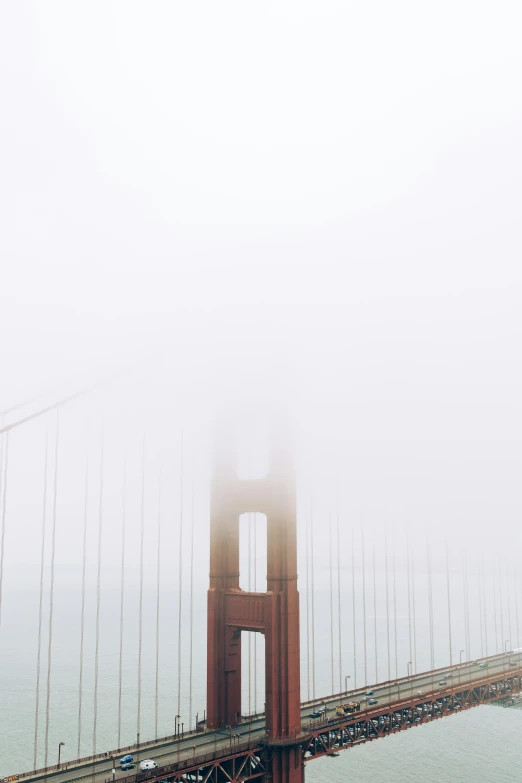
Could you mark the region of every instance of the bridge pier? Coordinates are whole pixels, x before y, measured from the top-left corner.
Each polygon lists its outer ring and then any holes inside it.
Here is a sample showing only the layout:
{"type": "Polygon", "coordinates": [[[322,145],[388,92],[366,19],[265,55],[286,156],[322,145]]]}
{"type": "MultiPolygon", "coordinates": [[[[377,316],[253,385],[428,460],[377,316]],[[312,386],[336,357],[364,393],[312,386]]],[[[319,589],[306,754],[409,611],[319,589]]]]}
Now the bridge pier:
{"type": "Polygon", "coordinates": [[[216,440],[211,491],[210,528],[210,583],[208,595],[207,672],[207,724],[210,729],[236,725],[240,721],[241,703],[241,630],[256,631],[265,634],[265,688],[266,740],[273,783],[300,783],[304,777],[301,748],[300,701],[299,599],[297,587],[297,558],[295,480],[292,450],[289,437],[282,431],[272,432],[269,474],[261,480],[239,480],[236,471],[236,449],[233,426],[222,421],[216,440]],[[264,513],[267,519],[267,591],[261,594],[242,591],[239,586],[239,517],[248,512],[264,513]]]}

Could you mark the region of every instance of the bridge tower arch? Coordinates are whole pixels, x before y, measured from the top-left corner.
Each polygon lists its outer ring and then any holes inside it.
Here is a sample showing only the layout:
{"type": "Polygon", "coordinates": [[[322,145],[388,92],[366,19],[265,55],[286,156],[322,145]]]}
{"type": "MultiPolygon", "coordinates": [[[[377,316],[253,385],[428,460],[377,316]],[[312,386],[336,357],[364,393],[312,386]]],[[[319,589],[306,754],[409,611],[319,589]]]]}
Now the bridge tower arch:
{"type": "Polygon", "coordinates": [[[208,593],[207,666],[207,726],[212,729],[239,724],[241,717],[241,630],[260,632],[265,635],[265,694],[266,740],[271,761],[273,783],[301,783],[304,777],[301,747],[300,690],[299,599],[297,585],[296,497],[293,451],[288,429],[275,419],[271,434],[269,472],[263,479],[243,480],[237,477],[236,420],[221,417],[216,434],[210,508],[210,584],[208,593]],[[267,522],[267,590],[263,593],[243,591],[239,586],[239,517],[248,512],[265,513],[267,522]]]}

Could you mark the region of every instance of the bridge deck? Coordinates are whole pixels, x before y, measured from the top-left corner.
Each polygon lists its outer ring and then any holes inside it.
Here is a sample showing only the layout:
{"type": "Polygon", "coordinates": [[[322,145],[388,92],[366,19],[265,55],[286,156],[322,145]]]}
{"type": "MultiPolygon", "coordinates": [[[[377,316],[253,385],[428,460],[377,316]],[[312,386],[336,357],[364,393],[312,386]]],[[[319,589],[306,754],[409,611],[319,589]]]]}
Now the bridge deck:
{"type": "MultiPolygon", "coordinates": [[[[333,752],[456,712],[483,703],[475,697],[459,695],[469,693],[498,679],[514,678],[519,691],[522,674],[522,652],[483,658],[477,663],[469,663],[423,673],[305,703],[301,706],[301,741],[305,760],[333,752]],[[340,719],[336,716],[335,707],[349,700],[362,700],[366,690],[373,690],[377,705],[370,707],[363,704],[361,713],[340,719]],[[319,706],[325,707],[325,718],[312,718],[311,713],[319,706]],[[417,708],[421,702],[427,705],[423,711],[417,708]],[[447,686],[438,685],[441,679],[447,680],[447,686]],[[480,662],[487,662],[487,668],[480,668],[480,662]],[[401,720],[395,713],[402,713],[401,720]]],[[[181,777],[182,773],[212,765],[216,782],[220,779],[219,771],[222,767],[224,779],[232,773],[238,775],[237,764],[243,764],[240,778],[246,780],[264,775],[263,754],[267,741],[263,716],[257,716],[233,728],[232,742],[228,731],[191,732],[182,738],[172,737],[118,750],[92,758],[63,763],[60,769],[55,766],[42,770],[20,774],[15,778],[32,783],[49,778],[55,783],[73,783],[89,778],[95,783],[103,783],[114,778],[125,783],[141,780],[181,777]],[[129,774],[118,769],[119,757],[127,753],[133,754],[136,765],[145,758],[153,758],[160,767],[154,772],[137,774],[138,768],[129,774]],[[113,776],[113,759],[116,759],[116,772],[113,776]],[[226,769],[227,763],[235,769],[226,769]]],[[[206,775],[193,774],[191,780],[203,780],[206,775]]],[[[491,700],[499,696],[490,692],[491,700]]]]}

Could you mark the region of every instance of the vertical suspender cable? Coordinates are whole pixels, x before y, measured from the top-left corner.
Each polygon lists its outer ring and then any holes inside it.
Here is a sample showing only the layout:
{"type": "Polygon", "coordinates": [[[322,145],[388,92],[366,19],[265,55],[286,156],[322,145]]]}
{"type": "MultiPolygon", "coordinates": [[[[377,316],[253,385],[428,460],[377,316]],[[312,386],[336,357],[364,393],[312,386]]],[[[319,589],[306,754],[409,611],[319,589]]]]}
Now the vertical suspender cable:
{"type": "Polygon", "coordinates": [[[433,586],[432,573],[431,554],[430,543],[428,539],[427,546],[427,559],[428,581],[428,593],[429,615],[430,654],[430,667],[432,671],[435,669],[434,650],[434,630],[433,607],[433,586]]]}
{"type": "MultiPolygon", "coordinates": [[[[3,438],[4,451],[1,459],[0,472],[0,483],[2,491],[0,495],[2,501],[1,520],[0,543],[0,627],[2,622],[3,585],[4,560],[5,542],[6,518],[7,479],[8,471],[8,456],[9,434],[7,431],[3,438]],[[3,469],[3,480],[2,477],[2,467],[3,469]]],[[[0,454],[2,450],[2,444],[0,441],[0,454]]]]}
{"type": "Polygon", "coordinates": [[[189,726],[192,719],[193,693],[193,583],[194,561],[194,526],[195,522],[194,503],[194,481],[192,481],[191,490],[191,526],[190,549],[190,596],[189,611],[190,621],[189,676],[189,726]]]}
{"type": "MultiPolygon", "coordinates": [[[[254,562],[253,571],[254,591],[257,592],[257,536],[256,513],[253,514],[254,546],[254,562]]],[[[254,713],[257,714],[257,632],[254,635],[254,713]]]]}
{"type": "Polygon", "coordinates": [[[492,567],[492,576],[493,586],[492,593],[493,591],[494,613],[495,641],[495,651],[498,655],[499,651],[498,624],[497,601],[497,577],[495,567],[493,562],[492,567]]]}
{"type": "Polygon", "coordinates": [[[484,556],[482,556],[481,568],[482,586],[483,603],[484,621],[484,634],[485,652],[486,658],[488,655],[488,632],[487,617],[486,594],[485,574],[484,569],[484,556]]]}
{"type": "Polygon", "coordinates": [[[331,669],[331,693],[335,693],[334,652],[334,627],[333,604],[333,544],[332,521],[331,512],[329,518],[329,570],[330,592],[330,635],[331,669]]]}
{"type": "Polygon", "coordinates": [[[307,700],[310,701],[310,686],[311,682],[310,673],[310,587],[309,558],[309,538],[310,526],[308,518],[307,518],[305,530],[305,561],[306,583],[306,640],[307,662],[307,700]]]}
{"type": "Polygon", "coordinates": [[[123,642],[124,620],[125,569],[126,526],[126,509],[127,487],[127,456],[125,453],[123,471],[122,506],[121,531],[121,542],[120,591],[120,616],[119,639],[119,664],[118,687],[118,748],[121,747],[121,733],[122,699],[123,667],[123,642]]]}
{"type": "Polygon", "coordinates": [[[46,708],[45,747],[44,767],[48,767],[49,745],[49,726],[52,660],[52,645],[54,594],[55,559],[56,543],[57,495],[58,456],[59,438],[59,410],[57,408],[56,423],[54,463],[53,499],[52,514],[51,562],[50,573],[49,607],[48,644],[47,669],[46,708]]]}
{"type": "Polygon", "coordinates": [[[511,609],[510,586],[509,577],[510,571],[509,566],[506,562],[505,571],[506,571],[507,593],[507,598],[508,620],[508,628],[510,648],[511,649],[515,646],[512,642],[512,630],[511,613],[511,609]]]}
{"type": "Polygon", "coordinates": [[[339,692],[341,693],[343,689],[342,674],[343,669],[342,664],[342,631],[341,608],[341,579],[340,556],[340,530],[339,507],[338,505],[337,512],[337,569],[338,615],[338,635],[339,657],[339,692]]]}
{"type": "Polygon", "coordinates": [[[155,655],[155,738],[159,737],[158,732],[159,696],[159,657],[160,635],[160,599],[161,577],[161,524],[162,502],[162,477],[161,470],[158,479],[158,497],[157,520],[157,548],[156,569],[157,573],[156,586],[156,635],[155,644],[156,646],[155,655]]]}
{"type": "Polygon", "coordinates": [[[411,559],[411,566],[412,588],[412,604],[413,626],[413,668],[416,674],[417,672],[417,645],[416,622],[416,604],[415,581],[415,558],[412,554],[411,559]]]}
{"type": "Polygon", "coordinates": [[[94,708],[93,731],[93,756],[97,751],[97,723],[98,701],[99,667],[100,616],[101,596],[101,574],[103,515],[104,468],[104,435],[102,430],[101,444],[100,465],[99,490],[98,527],[97,560],[96,612],[95,652],[94,691],[93,704],[94,708]]]}
{"type": "Polygon", "coordinates": [[[465,645],[468,662],[471,659],[471,652],[470,629],[469,614],[470,616],[469,595],[468,568],[466,555],[464,555],[464,574],[465,596],[465,628],[466,640],[465,645]]]}
{"type": "MultiPolygon", "coordinates": [[[[518,600],[517,577],[517,570],[515,567],[513,570],[514,585],[513,586],[515,589],[515,610],[517,633],[517,647],[520,647],[520,634],[518,620],[518,600]]],[[[512,647],[516,646],[513,643],[512,647]]]]}
{"type": "Polygon", "coordinates": [[[411,599],[411,592],[410,569],[410,556],[409,539],[407,534],[406,539],[406,548],[407,582],[408,611],[409,642],[409,661],[413,662],[412,633],[411,599]]]}
{"type": "Polygon", "coordinates": [[[142,680],[142,648],[143,626],[143,597],[144,575],[144,519],[145,515],[144,511],[145,505],[145,447],[146,441],[144,433],[142,441],[142,471],[141,494],[140,525],[140,541],[139,594],[138,625],[138,662],[137,685],[137,739],[139,745],[141,732],[141,702],[142,680]]]}
{"type": "Polygon", "coordinates": [[[499,606],[500,614],[501,644],[501,652],[503,652],[505,647],[505,640],[504,617],[503,602],[502,579],[502,575],[500,562],[500,558],[497,556],[498,581],[499,587],[499,606]]]}
{"type": "Polygon", "coordinates": [[[48,453],[48,433],[46,433],[45,446],[44,469],[42,516],[40,566],[40,582],[39,605],[38,628],[37,651],[36,686],[35,720],[34,739],[33,769],[37,769],[38,732],[39,712],[40,679],[41,663],[41,643],[42,629],[43,607],[43,595],[44,573],[45,549],[46,519],[47,491],[48,453]]]}
{"type": "Polygon", "coordinates": [[[310,520],[310,539],[311,561],[311,634],[312,664],[312,698],[315,699],[316,695],[315,660],[315,603],[314,580],[314,539],[313,518],[312,509],[311,507],[310,520]]]}
{"type": "Polygon", "coordinates": [[[374,634],[375,656],[375,683],[379,682],[378,673],[378,654],[377,631],[377,610],[376,587],[376,573],[375,550],[375,544],[373,544],[373,582],[374,616],[374,634]]]}
{"type": "Polygon", "coordinates": [[[357,656],[356,633],[356,610],[355,587],[355,552],[354,531],[352,527],[352,606],[352,614],[353,636],[353,660],[354,682],[354,688],[357,689],[357,656]]]}
{"type": "Polygon", "coordinates": [[[451,606],[450,587],[449,564],[449,555],[448,546],[446,543],[446,570],[447,592],[448,620],[448,630],[449,648],[450,666],[454,665],[453,664],[452,643],[451,613],[451,606]]]}
{"type": "Polygon", "coordinates": [[[88,458],[86,455],[85,466],[85,479],[84,498],[83,521],[82,565],[81,600],[80,635],[79,670],[78,695],[78,733],[77,758],[81,757],[82,710],[83,690],[84,639],[85,617],[85,599],[86,577],[87,539],[88,499],[88,458]]]}
{"type": "Polygon", "coordinates": [[[180,483],[179,490],[180,494],[179,501],[179,582],[178,587],[179,591],[178,612],[178,687],[177,714],[181,716],[181,640],[182,608],[182,581],[183,571],[182,567],[183,561],[182,549],[183,543],[183,432],[181,432],[180,445],[180,483]]]}
{"type": "Polygon", "coordinates": [[[484,657],[483,632],[482,602],[482,588],[480,576],[480,564],[478,563],[477,571],[478,589],[479,616],[480,636],[480,640],[481,658],[484,657]]]}
{"type": "MultiPolygon", "coordinates": [[[[251,658],[252,654],[251,647],[251,632],[248,635],[248,711],[249,717],[252,713],[252,701],[251,678],[251,672],[252,662],[251,658]]],[[[251,592],[251,550],[252,544],[251,540],[252,536],[252,525],[251,514],[248,514],[247,520],[248,528],[248,592],[251,592]]]]}
{"type": "Polygon", "coordinates": [[[398,679],[398,649],[397,626],[397,608],[396,585],[396,575],[395,552],[395,548],[393,548],[392,555],[393,584],[393,591],[394,613],[394,635],[395,657],[395,678],[398,679]]]}
{"type": "Polygon", "coordinates": [[[364,525],[361,529],[362,553],[362,582],[363,604],[363,638],[364,660],[364,682],[365,688],[368,684],[367,657],[367,638],[366,615],[366,590],[365,567],[365,556],[364,533],[364,525]]]}
{"type": "Polygon", "coordinates": [[[388,561],[388,550],[387,535],[385,538],[385,593],[386,597],[387,641],[387,677],[389,682],[391,679],[391,668],[390,645],[390,618],[389,595],[389,584],[388,561]]]}

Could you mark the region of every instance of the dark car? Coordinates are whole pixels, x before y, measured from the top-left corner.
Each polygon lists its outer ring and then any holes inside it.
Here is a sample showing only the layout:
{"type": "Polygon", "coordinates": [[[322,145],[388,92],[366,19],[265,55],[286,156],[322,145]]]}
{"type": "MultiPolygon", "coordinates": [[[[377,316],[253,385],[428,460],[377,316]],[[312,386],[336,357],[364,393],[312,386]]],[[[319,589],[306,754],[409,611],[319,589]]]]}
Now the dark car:
{"type": "Polygon", "coordinates": [[[312,718],[318,718],[322,716],[323,712],[322,710],[318,710],[309,714],[309,717],[312,718]]]}
{"type": "Polygon", "coordinates": [[[368,704],[370,705],[374,705],[378,703],[378,700],[374,698],[372,698],[368,700],[368,704]]]}
{"type": "Polygon", "coordinates": [[[130,762],[125,762],[124,764],[120,763],[120,770],[125,771],[131,770],[135,768],[135,767],[134,763],[130,762]]]}

